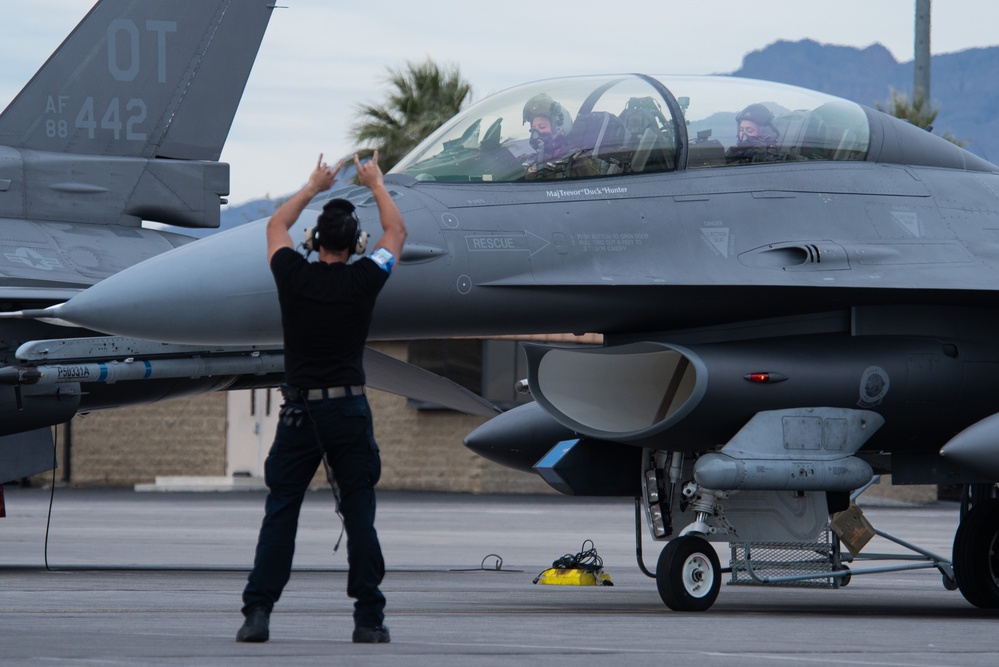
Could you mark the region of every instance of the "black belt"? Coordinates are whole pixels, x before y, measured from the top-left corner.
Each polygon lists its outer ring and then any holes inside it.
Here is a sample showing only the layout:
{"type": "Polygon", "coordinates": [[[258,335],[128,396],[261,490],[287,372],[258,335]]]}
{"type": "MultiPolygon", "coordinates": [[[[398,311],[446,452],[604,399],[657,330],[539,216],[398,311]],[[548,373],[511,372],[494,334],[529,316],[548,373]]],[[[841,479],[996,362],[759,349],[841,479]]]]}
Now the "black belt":
{"type": "Polygon", "coordinates": [[[365,394],[365,385],[345,386],[337,386],[321,388],[307,389],[302,389],[283,385],[281,389],[284,396],[287,400],[312,401],[334,398],[341,398],[365,394]]]}

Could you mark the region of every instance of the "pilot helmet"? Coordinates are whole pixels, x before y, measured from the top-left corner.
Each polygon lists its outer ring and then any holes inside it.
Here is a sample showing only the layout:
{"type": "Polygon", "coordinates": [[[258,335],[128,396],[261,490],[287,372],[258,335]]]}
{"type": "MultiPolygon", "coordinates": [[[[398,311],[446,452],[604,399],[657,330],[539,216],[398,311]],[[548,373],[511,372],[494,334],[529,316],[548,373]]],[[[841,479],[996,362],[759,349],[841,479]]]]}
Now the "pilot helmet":
{"type": "Polygon", "coordinates": [[[568,116],[564,112],[561,105],[557,102],[547,93],[539,93],[528,100],[524,106],[523,115],[523,124],[530,124],[536,116],[544,116],[550,119],[554,132],[562,131],[567,133],[571,124],[571,120],[567,122],[568,116]]]}
{"type": "Polygon", "coordinates": [[[737,115],[735,120],[737,124],[744,120],[749,120],[761,126],[773,125],[774,116],[763,104],[755,103],[748,106],[737,115]]]}

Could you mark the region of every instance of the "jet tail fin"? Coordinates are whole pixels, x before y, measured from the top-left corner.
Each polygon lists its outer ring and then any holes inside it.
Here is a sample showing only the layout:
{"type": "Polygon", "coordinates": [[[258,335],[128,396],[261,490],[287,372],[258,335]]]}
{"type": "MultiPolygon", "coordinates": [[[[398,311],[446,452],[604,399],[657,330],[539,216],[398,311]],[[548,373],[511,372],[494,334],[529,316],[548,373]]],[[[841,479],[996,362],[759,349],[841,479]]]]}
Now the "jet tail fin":
{"type": "Polygon", "coordinates": [[[90,155],[218,161],[274,5],[274,0],[100,0],[0,115],[0,144],[20,149],[90,155]]]}

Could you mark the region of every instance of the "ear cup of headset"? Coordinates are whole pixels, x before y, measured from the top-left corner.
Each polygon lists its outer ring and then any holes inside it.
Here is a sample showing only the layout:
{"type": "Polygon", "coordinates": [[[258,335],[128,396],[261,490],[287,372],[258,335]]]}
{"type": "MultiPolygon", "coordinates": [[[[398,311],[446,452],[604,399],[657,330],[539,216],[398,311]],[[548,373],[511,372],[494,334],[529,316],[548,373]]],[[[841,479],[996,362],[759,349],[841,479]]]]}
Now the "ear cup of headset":
{"type": "Polygon", "coordinates": [[[314,252],[319,250],[319,234],[318,225],[316,226],[310,227],[305,230],[305,237],[303,245],[308,252],[314,252]]]}
{"type": "Polygon", "coordinates": [[[360,228],[360,221],[355,212],[351,210],[351,218],[354,225],[354,235],[353,244],[350,248],[352,254],[360,255],[363,254],[366,248],[369,235],[360,228]]]}
{"type": "Polygon", "coordinates": [[[355,241],[353,252],[358,255],[363,254],[367,246],[369,235],[367,232],[359,229],[355,241]]]}

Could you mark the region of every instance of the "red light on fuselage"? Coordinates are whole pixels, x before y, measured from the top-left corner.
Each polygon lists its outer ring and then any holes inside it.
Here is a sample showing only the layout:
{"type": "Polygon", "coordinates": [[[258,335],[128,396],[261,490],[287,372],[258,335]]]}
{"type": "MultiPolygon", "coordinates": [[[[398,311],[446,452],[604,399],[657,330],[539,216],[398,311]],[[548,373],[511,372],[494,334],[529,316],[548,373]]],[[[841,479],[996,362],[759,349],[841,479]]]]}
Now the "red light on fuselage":
{"type": "Polygon", "coordinates": [[[753,372],[745,375],[744,378],[748,381],[756,383],[775,383],[787,380],[787,377],[779,373],[767,372],[753,372]]]}

